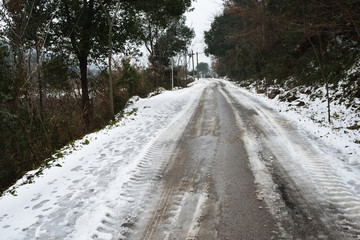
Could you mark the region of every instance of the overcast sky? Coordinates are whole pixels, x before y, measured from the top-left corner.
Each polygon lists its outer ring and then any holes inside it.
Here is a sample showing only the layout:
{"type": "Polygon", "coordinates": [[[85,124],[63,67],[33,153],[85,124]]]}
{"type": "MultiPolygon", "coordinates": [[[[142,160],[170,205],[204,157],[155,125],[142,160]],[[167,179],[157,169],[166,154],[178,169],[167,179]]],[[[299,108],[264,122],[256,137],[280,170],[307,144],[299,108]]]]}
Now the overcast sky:
{"type": "Polygon", "coordinates": [[[195,54],[197,51],[199,54],[199,62],[205,62],[210,63],[210,58],[206,57],[204,53],[205,44],[204,39],[204,31],[209,30],[212,22],[215,16],[221,13],[223,6],[223,0],[196,0],[193,4],[194,11],[185,14],[187,18],[187,26],[194,28],[195,33],[196,35],[193,41],[190,51],[193,50],[195,54]]]}

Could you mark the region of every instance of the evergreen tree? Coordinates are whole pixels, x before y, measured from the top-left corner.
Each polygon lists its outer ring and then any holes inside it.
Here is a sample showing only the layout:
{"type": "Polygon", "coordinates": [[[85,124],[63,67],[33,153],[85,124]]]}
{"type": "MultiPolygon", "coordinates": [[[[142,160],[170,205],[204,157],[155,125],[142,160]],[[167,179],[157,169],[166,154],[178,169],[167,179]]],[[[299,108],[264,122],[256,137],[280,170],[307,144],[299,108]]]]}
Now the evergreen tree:
{"type": "Polygon", "coordinates": [[[192,40],[195,35],[193,30],[186,26],[185,22],[186,20],[184,16],[177,22],[168,29],[167,29],[165,33],[161,34],[161,35],[157,41],[154,46],[154,61],[156,61],[160,64],[165,67],[169,67],[171,65],[170,60],[174,57],[179,54],[184,54],[186,51],[192,40]]]}
{"type": "MultiPolygon", "coordinates": [[[[159,84],[160,72],[162,69],[157,55],[159,52],[159,43],[157,46],[158,49],[156,49],[156,45],[161,37],[164,42],[164,34],[169,30],[169,35],[172,30],[169,29],[173,28],[182,24],[182,15],[190,8],[192,0],[154,0],[152,1],[139,1],[135,3],[136,7],[140,10],[140,14],[138,15],[141,26],[141,34],[140,38],[147,49],[150,55],[149,60],[151,65],[153,69],[153,74],[155,78],[155,84],[156,88],[159,84]]],[[[188,34],[190,34],[188,30],[188,34]]]]}
{"type": "Polygon", "coordinates": [[[204,62],[200,62],[198,65],[198,70],[201,77],[203,77],[203,78],[208,76],[210,71],[209,66],[209,64],[204,62]]]}

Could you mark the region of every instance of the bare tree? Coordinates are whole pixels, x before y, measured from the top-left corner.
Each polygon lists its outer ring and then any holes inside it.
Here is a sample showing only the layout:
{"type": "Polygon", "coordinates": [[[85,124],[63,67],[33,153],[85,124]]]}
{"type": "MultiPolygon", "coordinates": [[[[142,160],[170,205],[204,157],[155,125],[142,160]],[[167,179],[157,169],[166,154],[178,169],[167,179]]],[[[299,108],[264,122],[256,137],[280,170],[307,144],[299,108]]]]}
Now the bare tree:
{"type": "Polygon", "coordinates": [[[102,8],[106,16],[108,22],[109,28],[108,39],[109,43],[108,64],[109,80],[108,78],[109,86],[109,103],[111,118],[114,119],[114,110],[113,89],[112,68],[112,64],[113,44],[113,30],[113,26],[115,21],[117,17],[117,15],[120,9],[121,0],[118,0],[116,5],[115,10],[112,14],[108,11],[107,12],[106,8],[101,0],[98,0],[98,1],[102,8]]]}

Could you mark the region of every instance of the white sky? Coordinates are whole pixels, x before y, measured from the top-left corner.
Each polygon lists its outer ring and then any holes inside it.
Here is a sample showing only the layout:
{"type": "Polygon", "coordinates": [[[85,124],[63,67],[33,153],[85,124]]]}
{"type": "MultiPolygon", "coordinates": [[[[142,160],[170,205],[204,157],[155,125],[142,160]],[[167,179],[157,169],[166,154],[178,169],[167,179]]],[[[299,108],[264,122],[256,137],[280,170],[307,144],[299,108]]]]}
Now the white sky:
{"type": "Polygon", "coordinates": [[[185,14],[187,18],[187,26],[194,28],[195,33],[196,35],[193,41],[190,51],[193,50],[195,54],[197,51],[199,54],[199,62],[205,62],[210,63],[210,58],[206,57],[204,53],[205,46],[204,37],[204,31],[209,30],[211,26],[213,20],[216,15],[220,14],[223,8],[223,0],[196,0],[193,4],[194,11],[185,14]]]}

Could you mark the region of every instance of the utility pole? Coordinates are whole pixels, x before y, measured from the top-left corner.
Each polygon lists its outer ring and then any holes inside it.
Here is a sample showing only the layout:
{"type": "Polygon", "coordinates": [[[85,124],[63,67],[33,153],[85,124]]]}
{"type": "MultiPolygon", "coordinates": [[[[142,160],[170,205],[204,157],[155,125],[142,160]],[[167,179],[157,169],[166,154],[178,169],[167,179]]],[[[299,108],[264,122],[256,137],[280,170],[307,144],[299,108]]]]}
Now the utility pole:
{"type": "Polygon", "coordinates": [[[195,76],[194,63],[194,55],[193,50],[191,54],[192,58],[192,62],[193,72],[193,78],[195,82],[195,76]]]}
{"type": "Polygon", "coordinates": [[[173,72],[174,68],[174,61],[172,58],[172,64],[171,71],[172,69],[171,74],[171,90],[173,90],[174,86],[174,70],[173,72]]]}
{"type": "Polygon", "coordinates": [[[185,87],[187,84],[187,50],[185,53],[184,59],[185,69],[184,67],[185,77],[185,87]]]}
{"type": "Polygon", "coordinates": [[[198,56],[198,52],[196,52],[196,56],[197,66],[197,77],[199,81],[199,67],[198,56]]]}

